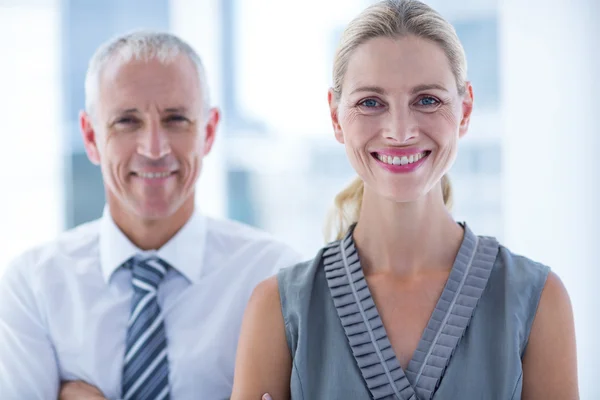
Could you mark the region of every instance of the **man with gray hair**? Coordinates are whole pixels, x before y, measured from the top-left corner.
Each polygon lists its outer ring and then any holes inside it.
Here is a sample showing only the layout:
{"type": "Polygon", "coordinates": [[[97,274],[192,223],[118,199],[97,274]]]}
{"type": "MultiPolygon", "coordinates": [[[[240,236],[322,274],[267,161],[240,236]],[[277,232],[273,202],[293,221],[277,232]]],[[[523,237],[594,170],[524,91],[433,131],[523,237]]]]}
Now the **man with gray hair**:
{"type": "Polygon", "coordinates": [[[56,399],[64,382],[80,382],[64,386],[63,398],[78,390],[109,399],[220,399],[229,397],[232,387],[236,349],[243,311],[254,286],[280,268],[299,262],[299,255],[288,246],[255,229],[233,221],[219,220],[202,215],[195,205],[195,184],[216,136],[220,113],[209,104],[209,93],[201,60],[191,47],[172,34],[143,31],[124,35],[100,47],[91,60],[85,82],[86,104],[79,121],[88,158],[101,168],[107,201],[102,218],[61,234],[56,240],[26,252],[8,267],[0,282],[0,399],[56,399]]]}

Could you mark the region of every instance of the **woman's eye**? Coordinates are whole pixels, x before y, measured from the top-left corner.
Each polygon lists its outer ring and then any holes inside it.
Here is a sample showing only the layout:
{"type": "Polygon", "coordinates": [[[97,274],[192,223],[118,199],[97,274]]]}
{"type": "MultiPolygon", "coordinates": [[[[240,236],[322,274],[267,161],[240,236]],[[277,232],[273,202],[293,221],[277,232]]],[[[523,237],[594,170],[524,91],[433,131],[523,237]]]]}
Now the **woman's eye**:
{"type": "Polygon", "coordinates": [[[426,106],[431,106],[438,105],[439,103],[439,101],[433,97],[429,96],[427,96],[422,98],[418,101],[419,105],[426,106]]]}
{"type": "Polygon", "coordinates": [[[363,100],[360,104],[368,108],[372,108],[377,107],[380,105],[378,101],[373,99],[365,99],[367,100],[363,100]]]}

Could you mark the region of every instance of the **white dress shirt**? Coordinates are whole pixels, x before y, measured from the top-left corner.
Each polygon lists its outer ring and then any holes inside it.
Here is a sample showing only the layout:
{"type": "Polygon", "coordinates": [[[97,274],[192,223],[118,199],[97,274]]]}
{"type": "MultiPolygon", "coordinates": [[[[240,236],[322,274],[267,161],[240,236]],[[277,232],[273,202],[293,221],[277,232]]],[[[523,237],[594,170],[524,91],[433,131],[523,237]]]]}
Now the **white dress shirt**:
{"type": "Polygon", "coordinates": [[[156,252],[142,252],[123,235],[105,209],[102,218],[61,234],[57,240],[34,249],[21,256],[7,268],[0,282],[0,400],[56,400],[61,380],[83,380],[97,387],[111,400],[121,397],[121,382],[127,326],[132,296],[131,271],[120,265],[136,253],[156,254],[172,266],[158,289],[158,301],[164,316],[168,347],[170,374],[171,399],[224,399],[231,395],[236,349],[244,309],[255,285],[281,268],[300,262],[300,255],[289,247],[262,232],[236,222],[209,218],[196,212],[174,238],[156,252]]]}

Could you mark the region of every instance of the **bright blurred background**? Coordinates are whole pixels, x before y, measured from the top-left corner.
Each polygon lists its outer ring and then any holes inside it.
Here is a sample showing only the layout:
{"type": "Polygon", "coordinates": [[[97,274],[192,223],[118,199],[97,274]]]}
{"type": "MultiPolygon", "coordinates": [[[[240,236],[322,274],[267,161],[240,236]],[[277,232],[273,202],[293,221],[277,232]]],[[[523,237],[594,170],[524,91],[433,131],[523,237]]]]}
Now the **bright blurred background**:
{"type": "MultiPolygon", "coordinates": [[[[372,1],[364,0],[129,0],[0,0],[0,129],[2,140],[0,151],[0,275],[8,261],[29,247],[52,238],[59,232],[100,216],[105,199],[99,170],[87,161],[78,130],[78,113],[84,103],[83,82],[88,60],[98,45],[114,35],[136,28],[168,29],[190,42],[205,60],[213,102],[222,109],[223,119],[216,147],[207,160],[198,190],[200,208],[207,214],[239,220],[264,229],[293,244],[309,258],[323,243],[322,226],[335,194],[354,177],[341,146],[333,139],[326,100],[333,54],[345,24],[372,1]]],[[[595,291],[600,277],[597,248],[600,243],[600,162],[596,154],[600,140],[600,110],[596,96],[600,91],[600,31],[595,21],[600,17],[600,0],[427,0],[454,24],[467,52],[470,76],[477,101],[470,132],[461,143],[458,159],[451,172],[456,198],[455,219],[466,220],[478,234],[494,235],[513,250],[545,263],[561,276],[571,294],[576,318],[582,399],[600,399],[600,390],[593,378],[600,376],[600,345],[593,337],[599,326],[600,301],[595,291]]]]}

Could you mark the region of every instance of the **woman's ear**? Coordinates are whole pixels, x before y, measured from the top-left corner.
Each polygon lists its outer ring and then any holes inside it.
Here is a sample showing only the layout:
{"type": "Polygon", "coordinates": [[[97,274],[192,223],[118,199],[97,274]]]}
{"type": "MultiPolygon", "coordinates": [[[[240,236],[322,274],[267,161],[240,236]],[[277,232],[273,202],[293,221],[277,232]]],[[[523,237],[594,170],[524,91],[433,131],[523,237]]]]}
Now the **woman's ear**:
{"type": "Polygon", "coordinates": [[[339,102],[337,98],[335,93],[331,87],[328,92],[328,101],[330,109],[330,115],[335,136],[337,141],[342,144],[344,143],[343,133],[340,124],[339,125],[338,108],[339,102]]]}
{"type": "Polygon", "coordinates": [[[463,96],[461,112],[462,112],[461,121],[459,129],[459,137],[463,137],[467,133],[474,104],[473,88],[470,82],[466,82],[465,86],[465,93],[463,96]]]}

